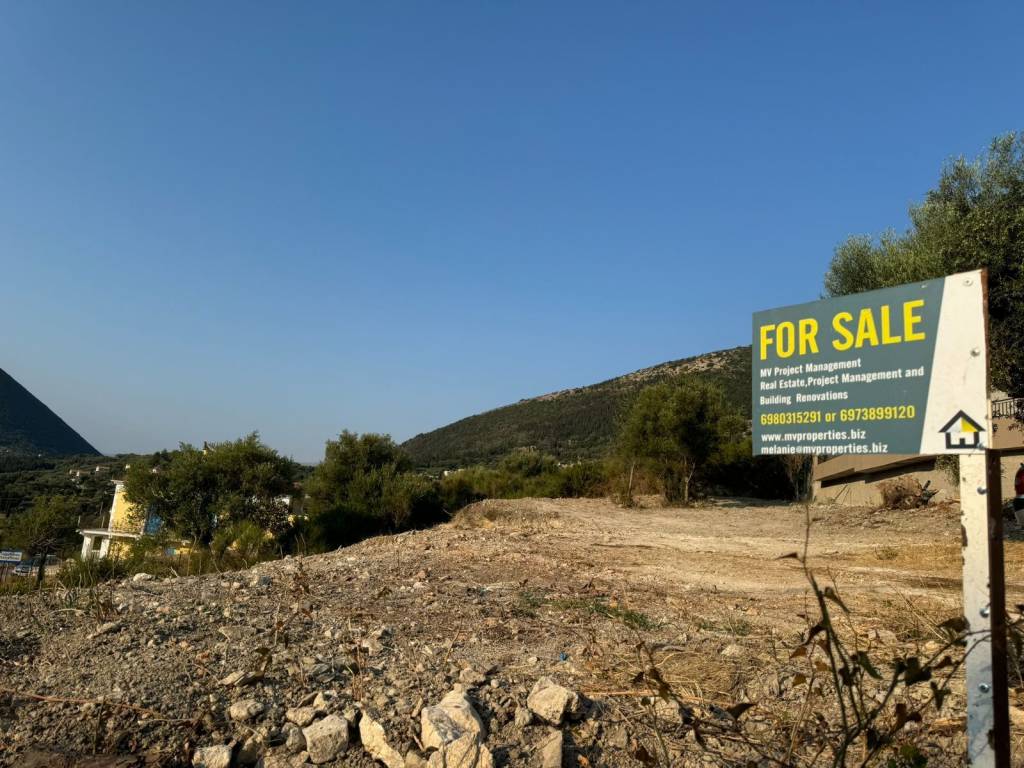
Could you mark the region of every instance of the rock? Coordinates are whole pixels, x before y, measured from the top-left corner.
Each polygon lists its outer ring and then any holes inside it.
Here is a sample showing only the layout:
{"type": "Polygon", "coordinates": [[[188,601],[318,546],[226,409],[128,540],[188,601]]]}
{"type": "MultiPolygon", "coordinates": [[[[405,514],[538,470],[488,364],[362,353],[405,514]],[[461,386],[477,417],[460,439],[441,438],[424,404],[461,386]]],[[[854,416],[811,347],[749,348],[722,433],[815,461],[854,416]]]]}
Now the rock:
{"type": "Polygon", "coordinates": [[[466,732],[456,740],[446,744],[431,755],[427,764],[429,768],[493,768],[493,758],[489,750],[479,742],[477,738],[471,732],[466,732]]]}
{"type": "Polygon", "coordinates": [[[542,677],[534,686],[527,699],[527,704],[530,710],[542,720],[553,725],[560,725],[566,715],[574,715],[578,713],[580,708],[580,700],[578,694],[556,683],[550,677],[542,677]]]}
{"type": "Polygon", "coordinates": [[[229,708],[228,712],[230,719],[240,722],[246,722],[257,718],[264,712],[264,705],[254,699],[243,699],[232,703],[229,708]]]}
{"type": "Polygon", "coordinates": [[[236,758],[237,764],[241,766],[252,766],[257,763],[263,750],[263,744],[259,739],[251,737],[244,740],[240,746],[236,758]]]}
{"type": "Polygon", "coordinates": [[[471,734],[474,739],[482,739],[484,732],[483,724],[463,689],[457,687],[447,694],[437,705],[424,708],[421,713],[421,741],[424,748],[438,748],[456,741],[465,734],[471,734]]]}
{"type": "Polygon", "coordinates": [[[312,706],[319,712],[327,712],[330,704],[335,699],[335,693],[325,691],[317,693],[313,701],[312,706]]]}
{"type": "Polygon", "coordinates": [[[306,740],[300,727],[292,727],[287,733],[285,744],[285,749],[291,754],[295,754],[306,749],[306,740]]]}
{"type": "Polygon", "coordinates": [[[625,726],[620,723],[608,725],[603,728],[603,740],[606,745],[619,749],[625,750],[628,746],[629,742],[629,735],[625,726]]]}
{"type": "Polygon", "coordinates": [[[719,655],[726,657],[735,658],[744,655],[745,649],[741,645],[734,643],[730,643],[723,648],[719,655]]]}
{"type": "Polygon", "coordinates": [[[470,686],[483,684],[486,680],[486,676],[481,672],[473,667],[470,667],[463,668],[459,674],[459,681],[470,686]]]}
{"type": "Polygon", "coordinates": [[[309,765],[307,752],[302,752],[296,755],[289,755],[278,752],[268,754],[263,757],[263,761],[262,768],[301,768],[309,765]]]}
{"type": "Polygon", "coordinates": [[[563,752],[563,733],[557,729],[550,729],[544,736],[539,747],[540,762],[541,768],[562,768],[563,752]]]}
{"type": "Polygon", "coordinates": [[[232,642],[237,642],[246,637],[256,634],[256,628],[244,625],[229,625],[219,627],[218,632],[226,639],[232,642]]]}
{"type": "Polygon", "coordinates": [[[405,756],[404,764],[404,768],[427,768],[429,763],[417,752],[411,749],[405,756]]]}
{"type": "Polygon", "coordinates": [[[133,583],[137,583],[149,581],[153,580],[155,577],[148,573],[142,572],[134,574],[131,580],[133,583]]]}
{"type": "Polygon", "coordinates": [[[533,719],[533,714],[527,707],[519,706],[515,709],[514,720],[514,724],[516,728],[522,729],[530,725],[533,719]]]}
{"type": "Polygon", "coordinates": [[[115,632],[120,630],[122,626],[121,621],[112,621],[102,624],[88,636],[90,640],[99,636],[115,632]]]}
{"type": "Polygon", "coordinates": [[[383,725],[368,713],[363,711],[359,724],[360,739],[364,748],[369,755],[389,768],[404,768],[407,763],[400,753],[388,743],[383,725]]]}
{"type": "Polygon", "coordinates": [[[320,764],[330,761],[347,750],[349,742],[348,721],[337,715],[331,715],[303,729],[303,734],[306,740],[306,748],[309,754],[309,759],[315,764],[320,764]]]}
{"type": "Polygon", "coordinates": [[[266,574],[253,574],[250,579],[249,586],[254,588],[265,587],[269,587],[272,583],[272,578],[266,574]]]}
{"type": "Polygon", "coordinates": [[[258,675],[254,673],[240,670],[240,671],[233,672],[223,678],[219,682],[220,685],[226,687],[243,687],[251,684],[255,682],[259,679],[258,675]]]}
{"type": "Polygon", "coordinates": [[[231,768],[232,752],[231,747],[224,745],[215,745],[196,749],[192,759],[192,765],[196,768],[231,768]]]}
{"type": "Polygon", "coordinates": [[[305,727],[311,724],[317,715],[317,711],[315,707],[311,706],[302,706],[289,709],[285,712],[286,720],[300,727],[305,727]]]}

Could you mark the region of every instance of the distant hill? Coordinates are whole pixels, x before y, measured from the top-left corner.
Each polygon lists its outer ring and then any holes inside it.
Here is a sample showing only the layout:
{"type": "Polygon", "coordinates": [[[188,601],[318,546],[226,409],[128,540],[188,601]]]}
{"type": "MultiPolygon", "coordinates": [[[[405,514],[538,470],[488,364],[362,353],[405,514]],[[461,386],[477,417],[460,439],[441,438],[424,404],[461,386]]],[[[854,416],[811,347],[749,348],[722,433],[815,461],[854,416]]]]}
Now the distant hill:
{"type": "Polygon", "coordinates": [[[99,455],[98,451],[50,409],[8,374],[0,368],[0,452],[10,454],[36,455],[43,454],[55,456],[76,455],[99,455]]]}
{"type": "Polygon", "coordinates": [[[522,401],[458,421],[430,432],[415,436],[402,445],[418,466],[425,469],[441,469],[491,463],[514,449],[528,447],[552,454],[566,461],[598,457],[611,446],[623,404],[645,386],[688,374],[719,384],[730,401],[749,417],[751,368],[750,347],[745,346],[665,363],[593,385],[561,391],[522,401]]]}

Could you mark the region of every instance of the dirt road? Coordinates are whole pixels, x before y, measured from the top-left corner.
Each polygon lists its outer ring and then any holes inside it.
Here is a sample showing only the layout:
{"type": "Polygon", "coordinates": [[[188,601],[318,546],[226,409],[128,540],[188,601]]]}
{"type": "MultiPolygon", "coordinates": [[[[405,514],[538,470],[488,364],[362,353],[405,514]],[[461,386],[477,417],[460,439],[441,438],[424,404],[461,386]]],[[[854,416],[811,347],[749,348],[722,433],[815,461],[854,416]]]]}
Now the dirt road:
{"type": "MultiPolygon", "coordinates": [[[[610,582],[628,584],[631,590],[647,588],[667,594],[685,595],[706,591],[733,594],[774,606],[806,593],[808,582],[798,562],[782,556],[807,549],[809,566],[820,575],[827,574],[851,597],[858,596],[873,604],[902,596],[919,596],[954,607],[960,599],[959,507],[948,503],[906,512],[830,506],[767,505],[743,500],[719,500],[692,509],[664,508],[649,500],[639,509],[624,509],[606,500],[529,500],[520,501],[484,501],[474,517],[487,525],[488,510],[500,526],[516,519],[521,527],[531,521],[536,550],[557,558],[558,553],[572,552],[579,567],[610,582]]],[[[1024,541],[1006,541],[1007,578],[1011,598],[1024,594],[1024,541]]]]}

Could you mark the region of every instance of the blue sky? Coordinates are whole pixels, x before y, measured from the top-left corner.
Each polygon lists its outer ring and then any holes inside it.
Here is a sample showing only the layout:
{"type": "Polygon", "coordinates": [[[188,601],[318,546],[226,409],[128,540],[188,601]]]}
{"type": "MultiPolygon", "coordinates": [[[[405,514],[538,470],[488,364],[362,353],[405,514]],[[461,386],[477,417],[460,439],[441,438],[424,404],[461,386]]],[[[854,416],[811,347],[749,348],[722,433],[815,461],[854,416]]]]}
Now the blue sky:
{"type": "Polygon", "coordinates": [[[886,3],[228,3],[51,2],[6,3],[0,25],[0,364],[103,451],[142,451],[260,431],[267,443],[300,460],[317,460],[325,440],[344,429],[390,432],[397,440],[526,396],[598,381],[647,365],[748,342],[754,310],[815,299],[834,246],[848,235],[906,226],[906,205],[922,197],[949,156],[979,154],[995,134],[1024,127],[1021,110],[1020,4],[886,3]]]}

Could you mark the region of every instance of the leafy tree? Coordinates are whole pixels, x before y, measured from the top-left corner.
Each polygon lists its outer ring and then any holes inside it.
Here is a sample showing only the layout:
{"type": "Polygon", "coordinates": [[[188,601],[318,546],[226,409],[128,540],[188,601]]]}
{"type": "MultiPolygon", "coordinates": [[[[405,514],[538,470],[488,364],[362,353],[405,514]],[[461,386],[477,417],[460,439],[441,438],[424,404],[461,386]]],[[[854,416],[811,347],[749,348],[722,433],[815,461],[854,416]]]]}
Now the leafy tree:
{"type": "Polygon", "coordinates": [[[342,507],[355,505],[362,511],[372,511],[367,508],[380,498],[373,488],[379,486],[382,474],[395,474],[406,471],[411,467],[407,457],[389,436],[370,433],[360,435],[344,430],[337,440],[330,440],[326,443],[324,460],[315,468],[306,485],[307,497],[306,508],[311,516],[322,515],[342,507]]]}
{"type": "Polygon", "coordinates": [[[265,531],[276,534],[287,528],[289,510],[279,497],[294,493],[295,463],[260,442],[258,434],[254,433],[235,441],[210,444],[201,449],[182,443],[177,451],[156,454],[149,459],[133,464],[126,477],[126,498],[146,513],[157,516],[170,529],[201,544],[208,545],[219,527],[247,520],[265,531]]]}
{"type": "Polygon", "coordinates": [[[853,236],[838,246],[824,281],[826,295],[836,296],[934,278],[980,268],[988,269],[988,304],[990,323],[990,362],[993,385],[1015,396],[1024,396],[1024,202],[1024,133],[1011,133],[994,139],[985,157],[972,162],[961,157],[944,166],[937,186],[928,192],[923,203],[910,208],[911,228],[902,235],[889,231],[876,240],[867,236],[853,236]]]}
{"type": "Polygon", "coordinates": [[[707,466],[724,445],[744,432],[745,425],[741,417],[727,406],[720,390],[703,383],[683,379],[679,382],[655,385],[642,391],[625,417],[619,439],[619,449],[626,458],[644,463],[659,477],[667,501],[689,504],[695,481],[700,481],[707,466]]]}
{"type": "Polygon", "coordinates": [[[387,531],[395,531],[436,521],[441,513],[442,504],[436,484],[428,478],[409,473],[411,464],[406,454],[387,435],[371,434],[358,435],[344,430],[337,440],[327,441],[324,461],[315,468],[306,485],[307,495],[306,509],[314,542],[324,548],[334,547],[387,531]]]}
{"type": "Polygon", "coordinates": [[[79,508],[77,500],[64,496],[46,496],[37,498],[29,510],[15,518],[6,532],[6,543],[10,546],[24,550],[30,554],[46,555],[55,553],[65,549],[77,542],[77,523],[79,508]]]}

